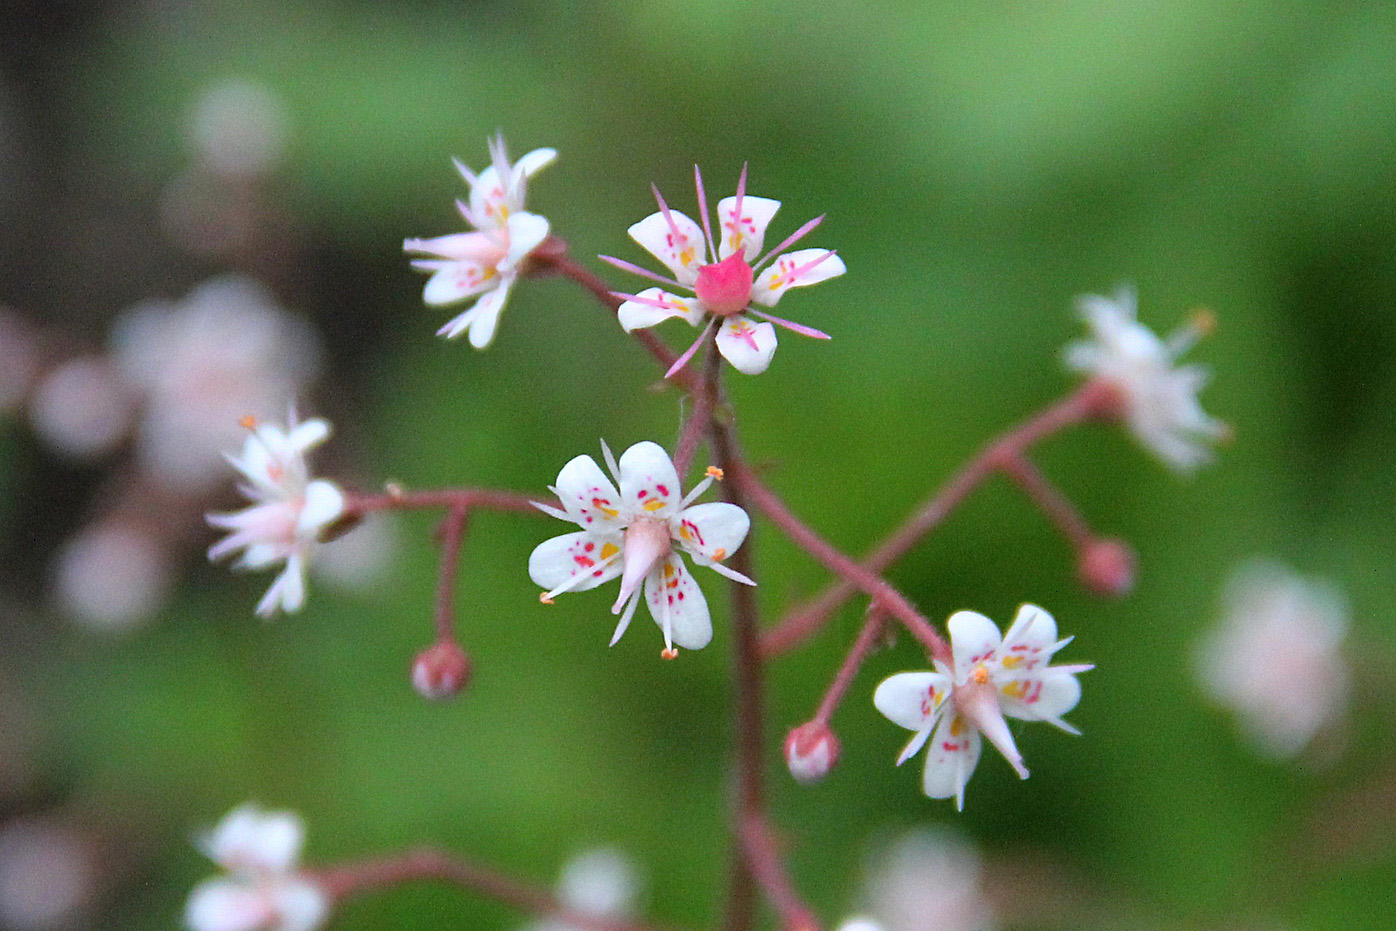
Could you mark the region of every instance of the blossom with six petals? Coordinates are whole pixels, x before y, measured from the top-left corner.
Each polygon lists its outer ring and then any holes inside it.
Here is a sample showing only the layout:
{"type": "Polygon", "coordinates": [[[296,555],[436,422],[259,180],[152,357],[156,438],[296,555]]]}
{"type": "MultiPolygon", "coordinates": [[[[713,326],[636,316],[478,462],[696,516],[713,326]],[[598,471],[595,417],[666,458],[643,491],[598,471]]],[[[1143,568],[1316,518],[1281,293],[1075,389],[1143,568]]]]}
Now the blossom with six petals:
{"type": "Polygon", "coordinates": [[[536,547],[529,558],[529,574],[534,583],[547,590],[540,598],[546,604],[562,592],[588,590],[620,576],[620,592],[611,612],[621,616],[610,643],[614,644],[628,628],[641,596],[665,638],[665,658],[677,656],[676,646],[699,650],[712,640],[711,620],[706,600],[680,554],[685,553],[697,563],[744,584],[755,585],[751,579],[723,565],[722,561],[743,543],[751,522],[744,509],[724,501],[689,505],[707,489],[718,473],[714,470],[684,497],[670,456],[655,442],[641,442],[626,450],[617,463],[605,443],[601,444],[615,484],[588,454],[577,456],[563,467],[552,489],[562,508],[534,502],[541,511],[577,525],[582,529],[547,540],[536,547]]]}
{"type": "Polygon", "coordinates": [[[810,285],[841,275],[846,270],[843,261],[830,249],[801,249],[771,258],[815,228],[824,217],[809,221],[760,259],[766,230],[781,202],[745,194],[746,168],[742,171],[735,196],[722,199],[717,205],[718,239],[713,237],[701,175],[695,166],[695,178],[702,225],[666,204],[656,187],[654,191],[660,210],[628,228],[631,237],[672,271],[673,279],[657,275],[633,264],[607,256],[601,257],[618,267],[693,293],[684,297],[660,288],[648,288],[636,294],[616,294],[625,299],[617,314],[627,333],[677,316],[696,326],[708,320],[698,340],[676,361],[667,374],[672,374],[686,363],[714,326],[720,323],[716,338],[717,349],[738,371],[755,375],[767,369],[777,344],[773,323],[814,338],[830,338],[820,331],[775,316],[766,309],[774,307],[788,289],[810,285]]]}
{"type": "Polygon", "coordinates": [[[878,710],[895,723],[916,732],[898,759],[899,766],[930,741],[923,781],[924,794],[932,798],[955,798],[958,809],[963,809],[964,788],[980,758],[982,734],[1002,753],[1022,779],[1029,776],[1004,717],[1046,721],[1071,733],[1079,733],[1061,718],[1079,702],[1080,686],[1075,675],[1093,668],[1090,664],[1048,666],[1052,655],[1071,639],[1059,640],[1053,616],[1037,606],[1024,604],[1004,636],[989,618],[972,611],[959,611],[948,620],[953,655],[950,666],[936,660],[934,672],[897,673],[882,682],[875,691],[874,703],[878,710]]]}
{"type": "Polygon", "coordinates": [[[239,512],[208,514],[208,523],[229,533],[208,550],[209,558],[215,560],[241,550],[235,569],[261,569],[282,561],[285,566],[257,607],[257,615],[268,618],[280,610],[294,613],[304,605],[307,566],[324,530],[344,513],[345,495],[332,481],[310,478],[305,454],[328,437],[332,428],[326,420],[315,418],[299,423],[293,412],[284,431],[276,425],[247,422],[250,430],[240,457],[227,457],[247,481],[240,488],[253,504],[239,512]]]}
{"type": "Polygon", "coordinates": [[[531,151],[511,166],[501,134],[489,142],[492,164],[477,175],[459,161],[454,162],[470,189],[468,201],[457,201],[457,209],[474,231],[426,239],[405,239],[403,250],[429,257],[412,260],[415,268],[432,273],[424,289],[424,302],[430,306],[446,306],[477,297],[475,304],[442,327],[437,334],[451,339],[466,332],[473,347],[486,348],[493,340],[502,308],[529,255],[549,236],[549,223],[545,217],[524,211],[527,182],[533,174],[555,161],[556,151],[547,147],[531,151]]]}

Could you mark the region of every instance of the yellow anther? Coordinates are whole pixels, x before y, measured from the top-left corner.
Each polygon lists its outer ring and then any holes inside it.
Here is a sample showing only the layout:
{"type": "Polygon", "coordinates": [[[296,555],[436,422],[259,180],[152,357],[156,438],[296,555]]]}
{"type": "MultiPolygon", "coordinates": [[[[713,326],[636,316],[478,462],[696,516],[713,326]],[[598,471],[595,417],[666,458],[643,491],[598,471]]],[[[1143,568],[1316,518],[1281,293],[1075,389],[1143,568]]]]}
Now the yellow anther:
{"type": "Polygon", "coordinates": [[[712,555],[712,559],[716,562],[720,562],[724,560],[728,554],[725,548],[718,547],[712,555]]]}
{"type": "Polygon", "coordinates": [[[678,656],[678,650],[671,647],[661,651],[661,658],[667,660],[675,660],[678,656]]]}
{"type": "Polygon", "coordinates": [[[715,466],[708,466],[705,472],[705,475],[721,482],[725,476],[724,470],[715,466]]]}
{"type": "Polygon", "coordinates": [[[539,594],[539,602],[546,605],[550,605],[554,603],[554,599],[550,597],[547,591],[539,594]]]}
{"type": "Polygon", "coordinates": [[[1210,335],[1216,328],[1217,320],[1215,313],[1207,308],[1197,308],[1191,312],[1189,323],[1202,336],[1210,335]]]}
{"type": "Polygon", "coordinates": [[[238,423],[242,428],[250,430],[255,429],[257,422],[256,416],[246,415],[239,419],[238,423]]]}
{"type": "Polygon", "coordinates": [[[983,685],[989,681],[989,674],[987,668],[982,664],[976,666],[970,676],[976,684],[983,685]]]}

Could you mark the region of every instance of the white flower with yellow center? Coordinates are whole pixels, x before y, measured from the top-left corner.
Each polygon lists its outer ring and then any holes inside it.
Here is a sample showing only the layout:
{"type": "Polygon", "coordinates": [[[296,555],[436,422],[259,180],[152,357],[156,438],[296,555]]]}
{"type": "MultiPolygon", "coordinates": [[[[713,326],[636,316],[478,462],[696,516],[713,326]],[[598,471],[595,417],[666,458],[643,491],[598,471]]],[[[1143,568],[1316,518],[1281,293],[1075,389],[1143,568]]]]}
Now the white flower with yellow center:
{"type": "Polygon", "coordinates": [[[824,332],[774,316],[770,311],[789,288],[812,285],[845,273],[845,263],[830,249],[806,249],[775,255],[814,229],[824,218],[812,219],[762,258],[765,232],[781,202],[745,194],[746,168],[742,171],[735,196],[722,199],[717,206],[718,238],[713,237],[701,175],[694,167],[702,225],[668,206],[655,188],[659,210],[629,228],[629,235],[673,272],[671,279],[607,256],[601,257],[618,267],[693,293],[684,297],[656,287],[633,294],[617,294],[625,300],[618,310],[618,319],[627,333],[678,316],[695,326],[707,322],[702,334],[665,374],[672,374],[686,363],[714,326],[719,326],[716,339],[718,350],[739,372],[756,375],[767,368],[778,343],[772,323],[813,338],[829,339],[824,332]]]}
{"type": "Polygon", "coordinates": [[[1071,733],[1080,733],[1061,718],[1078,703],[1081,689],[1075,675],[1093,668],[1090,664],[1048,666],[1052,655],[1071,639],[1058,640],[1055,619],[1040,607],[1024,604],[1004,637],[989,618],[971,611],[956,612],[948,621],[953,656],[950,666],[937,660],[934,671],[895,674],[879,684],[873,699],[878,710],[895,723],[916,732],[896,762],[900,765],[930,742],[923,781],[924,794],[932,798],[955,798],[958,809],[963,809],[964,787],[977,765],[981,750],[981,734],[995,746],[1023,779],[1029,776],[1004,717],[1045,721],[1071,733]]]}
{"type": "Polygon", "coordinates": [[[708,604],[680,554],[739,582],[754,586],[753,580],[723,565],[723,560],[741,546],[751,521],[743,508],[722,501],[689,506],[721,473],[714,468],[686,497],[681,494],[677,472],[668,454],[654,442],[642,442],[627,449],[617,463],[605,443],[601,444],[615,484],[588,454],[575,457],[563,467],[552,489],[562,507],[535,504],[546,513],[580,526],[581,530],[549,539],[536,547],[529,558],[529,575],[545,591],[539,599],[548,604],[560,593],[591,589],[619,576],[622,584],[611,613],[621,615],[610,644],[617,642],[630,623],[642,595],[665,640],[664,658],[675,658],[676,646],[699,650],[711,641],[712,627],[708,604]]]}
{"type": "Polygon", "coordinates": [[[557,152],[549,147],[532,150],[511,166],[501,134],[489,142],[492,164],[477,175],[458,160],[455,165],[470,188],[468,201],[457,201],[458,210],[474,231],[426,239],[405,239],[404,251],[430,257],[412,261],[415,268],[432,273],[424,289],[424,302],[430,306],[446,306],[477,297],[475,304],[442,327],[437,334],[451,339],[466,332],[473,347],[486,348],[493,340],[502,308],[529,255],[549,236],[549,223],[545,217],[523,211],[528,179],[555,160],[557,152]]]}
{"type": "Polygon", "coordinates": [[[308,564],[324,530],[344,513],[345,495],[332,481],[310,478],[305,454],[330,436],[330,423],[318,418],[299,423],[293,413],[285,430],[275,425],[244,422],[250,430],[240,457],[227,457],[247,481],[240,488],[253,504],[239,512],[208,514],[208,523],[229,533],[207,552],[213,561],[241,550],[235,569],[262,569],[281,562],[285,566],[257,607],[257,615],[268,618],[278,611],[296,612],[304,605],[308,564]]]}
{"type": "Polygon", "coordinates": [[[1188,473],[1211,458],[1210,444],[1229,436],[1227,425],[1202,411],[1197,395],[1209,379],[1209,371],[1200,365],[1176,365],[1177,360],[1214,326],[1212,316],[1201,311],[1164,341],[1136,320],[1137,302],[1133,289],[1122,285],[1113,298],[1085,294],[1078,300],[1079,312],[1093,333],[1091,339],[1068,344],[1065,355],[1066,365],[1111,385],[1119,393],[1124,419],[1140,442],[1176,470],[1188,473]]]}
{"type": "Polygon", "coordinates": [[[325,891],[298,871],[298,862],[304,837],[304,825],[292,812],[264,812],[252,805],[244,805],[230,813],[202,840],[201,847],[228,875],[207,879],[192,891],[185,912],[185,924],[193,931],[310,931],[323,925],[330,911],[330,897],[325,891]]]}

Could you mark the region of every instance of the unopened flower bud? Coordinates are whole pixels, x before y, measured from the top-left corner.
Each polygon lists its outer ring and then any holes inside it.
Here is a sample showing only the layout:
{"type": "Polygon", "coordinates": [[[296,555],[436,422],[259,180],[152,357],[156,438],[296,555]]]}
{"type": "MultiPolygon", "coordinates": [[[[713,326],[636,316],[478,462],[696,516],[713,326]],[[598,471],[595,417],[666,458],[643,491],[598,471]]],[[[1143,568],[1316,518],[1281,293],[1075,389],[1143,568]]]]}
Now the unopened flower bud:
{"type": "Polygon", "coordinates": [[[417,655],[412,667],[412,683],[417,692],[427,699],[442,700],[453,697],[463,689],[469,680],[471,669],[469,659],[459,645],[450,641],[439,641],[417,655]]]}
{"type": "Polygon", "coordinates": [[[1132,549],[1125,542],[1115,539],[1097,539],[1082,547],[1078,564],[1078,575],[1083,585],[1094,594],[1110,597],[1121,597],[1129,593],[1134,586],[1136,557],[1132,549]]]}
{"type": "Polygon", "coordinates": [[[812,721],[790,731],[784,743],[784,753],[790,773],[801,784],[812,784],[823,779],[836,763],[840,752],[840,744],[828,726],[822,722],[812,721]]]}

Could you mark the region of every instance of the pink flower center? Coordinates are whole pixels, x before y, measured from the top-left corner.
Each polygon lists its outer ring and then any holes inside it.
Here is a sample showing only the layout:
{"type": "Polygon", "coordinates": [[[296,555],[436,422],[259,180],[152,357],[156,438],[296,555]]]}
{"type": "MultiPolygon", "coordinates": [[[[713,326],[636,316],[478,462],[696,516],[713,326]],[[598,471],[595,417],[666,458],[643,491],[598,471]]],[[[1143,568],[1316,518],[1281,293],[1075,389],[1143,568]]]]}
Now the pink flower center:
{"type": "Polygon", "coordinates": [[[742,251],[738,250],[720,262],[699,267],[695,288],[696,294],[707,310],[717,316],[729,316],[742,312],[750,303],[754,274],[742,251]]]}

